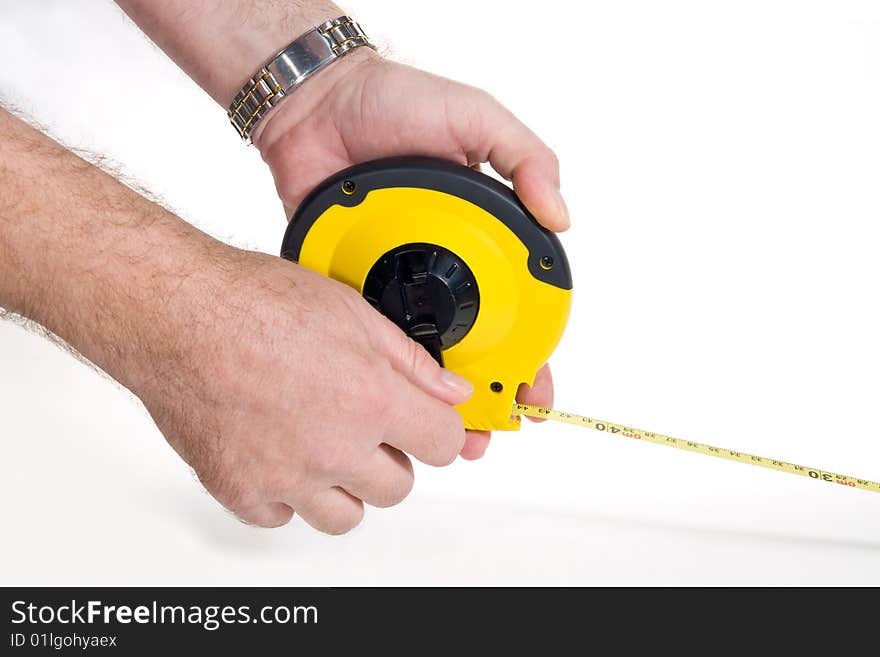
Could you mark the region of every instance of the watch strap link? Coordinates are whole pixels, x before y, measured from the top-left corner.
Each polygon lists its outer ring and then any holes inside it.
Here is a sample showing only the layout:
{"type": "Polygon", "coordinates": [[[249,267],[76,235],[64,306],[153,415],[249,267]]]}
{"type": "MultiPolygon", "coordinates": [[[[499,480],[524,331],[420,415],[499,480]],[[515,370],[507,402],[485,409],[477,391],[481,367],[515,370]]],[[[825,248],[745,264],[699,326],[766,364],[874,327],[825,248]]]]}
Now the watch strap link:
{"type": "Polygon", "coordinates": [[[254,129],[261,119],[284,97],[309,77],[332,61],[359,46],[373,47],[365,33],[355,21],[346,15],[319,25],[298,38],[251,77],[233,100],[227,112],[231,123],[242,138],[249,141],[254,129]]]}

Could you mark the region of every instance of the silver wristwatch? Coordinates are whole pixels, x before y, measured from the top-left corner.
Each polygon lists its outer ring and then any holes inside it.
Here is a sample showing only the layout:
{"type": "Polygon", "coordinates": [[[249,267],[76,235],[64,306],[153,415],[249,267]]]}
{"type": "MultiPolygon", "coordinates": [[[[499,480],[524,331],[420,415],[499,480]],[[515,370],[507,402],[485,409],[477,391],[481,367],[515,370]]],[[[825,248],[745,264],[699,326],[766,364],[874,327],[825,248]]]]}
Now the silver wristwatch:
{"type": "Polygon", "coordinates": [[[301,35],[250,78],[233,100],[228,110],[229,119],[241,137],[249,142],[254,130],[262,118],[286,95],[292,92],[309,77],[336,59],[356,48],[365,45],[375,49],[359,25],[347,15],[324,23],[301,35]]]}

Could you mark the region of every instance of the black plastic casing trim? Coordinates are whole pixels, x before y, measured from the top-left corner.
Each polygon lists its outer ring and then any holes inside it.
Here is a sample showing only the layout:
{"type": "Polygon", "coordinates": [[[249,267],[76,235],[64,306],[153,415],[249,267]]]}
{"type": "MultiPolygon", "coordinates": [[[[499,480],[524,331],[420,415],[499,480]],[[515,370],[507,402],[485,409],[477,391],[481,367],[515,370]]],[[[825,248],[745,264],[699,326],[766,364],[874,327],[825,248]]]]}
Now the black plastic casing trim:
{"type": "Polygon", "coordinates": [[[572,282],[568,260],[560,242],[555,234],[541,226],[509,187],[486,175],[462,165],[439,159],[423,157],[396,157],[367,162],[346,169],[328,178],[307,196],[294,214],[286,230],[282,244],[281,257],[297,262],[306,235],[316,220],[332,205],[351,207],[360,204],[371,190],[401,187],[428,189],[460,197],[480,207],[500,220],[519,238],[529,252],[528,269],[536,279],[563,289],[572,289],[572,282]],[[356,186],[352,194],[343,192],[343,185],[348,180],[356,186]],[[546,269],[541,262],[548,263],[548,257],[553,265],[546,269]]]}

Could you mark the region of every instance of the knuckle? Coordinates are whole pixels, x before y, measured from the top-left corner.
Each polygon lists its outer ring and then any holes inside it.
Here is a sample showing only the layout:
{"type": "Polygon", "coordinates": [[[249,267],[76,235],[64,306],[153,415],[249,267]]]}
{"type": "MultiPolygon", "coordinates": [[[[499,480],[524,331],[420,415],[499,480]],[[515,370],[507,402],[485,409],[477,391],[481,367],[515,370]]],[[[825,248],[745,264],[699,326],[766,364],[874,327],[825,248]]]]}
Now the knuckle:
{"type": "Polygon", "coordinates": [[[284,516],[279,516],[270,520],[261,523],[259,526],[265,528],[270,529],[279,528],[286,525],[290,523],[290,522],[293,517],[293,512],[284,516]]]}
{"type": "Polygon", "coordinates": [[[436,362],[422,345],[408,338],[407,343],[408,352],[406,361],[409,365],[412,372],[418,376],[428,376],[435,368],[439,367],[436,362]]]}
{"type": "Polygon", "coordinates": [[[258,503],[257,495],[238,478],[226,475],[216,470],[209,470],[196,473],[207,492],[226,508],[235,513],[253,506],[258,503]]]}
{"type": "Polygon", "coordinates": [[[359,401],[358,408],[358,414],[373,424],[381,431],[393,417],[396,410],[396,401],[394,393],[398,385],[394,378],[393,371],[388,363],[380,360],[369,367],[368,374],[355,378],[353,382],[354,389],[359,401]]]}
{"type": "Polygon", "coordinates": [[[271,529],[276,528],[280,525],[271,524],[264,520],[252,520],[243,516],[241,513],[234,513],[235,517],[240,523],[249,527],[255,527],[263,529],[271,529]]]}
{"type": "Polygon", "coordinates": [[[389,389],[374,378],[365,385],[361,390],[362,399],[364,406],[364,414],[374,419],[380,420],[386,418],[393,409],[393,401],[387,390],[389,389]]]}
{"type": "Polygon", "coordinates": [[[373,505],[379,508],[386,508],[394,506],[404,501],[407,496],[411,493],[414,485],[414,476],[411,470],[407,474],[399,477],[393,483],[389,484],[383,494],[373,505]]]}
{"type": "Polygon", "coordinates": [[[436,447],[435,460],[430,464],[440,467],[444,467],[452,464],[456,459],[460,453],[464,445],[466,437],[463,425],[460,418],[456,415],[457,420],[454,424],[450,422],[447,429],[440,435],[436,447]]]}
{"type": "Polygon", "coordinates": [[[341,535],[349,532],[359,525],[363,519],[364,515],[364,506],[360,504],[349,512],[336,514],[328,518],[320,529],[325,533],[332,535],[341,535]]]}
{"type": "Polygon", "coordinates": [[[322,440],[317,440],[311,450],[310,469],[315,472],[325,475],[336,475],[347,472],[351,469],[355,460],[349,441],[336,439],[331,436],[323,436],[322,440]]]}
{"type": "Polygon", "coordinates": [[[435,461],[431,464],[437,467],[446,467],[452,464],[458,456],[461,450],[460,447],[455,450],[445,450],[437,454],[435,461]]]}
{"type": "Polygon", "coordinates": [[[427,353],[422,346],[411,339],[407,339],[403,341],[404,357],[404,361],[411,372],[419,372],[424,365],[424,356],[427,356],[427,353]]]}
{"type": "Polygon", "coordinates": [[[474,103],[481,106],[494,105],[502,105],[490,92],[483,88],[470,85],[464,85],[466,91],[474,103]]]}
{"type": "Polygon", "coordinates": [[[246,525],[269,529],[277,528],[288,524],[294,515],[292,511],[283,512],[275,510],[257,507],[258,508],[235,512],[235,514],[239,521],[246,525]]]}
{"type": "Polygon", "coordinates": [[[214,495],[223,505],[234,513],[238,514],[248,509],[256,507],[263,501],[263,497],[256,488],[242,484],[230,487],[225,499],[221,499],[216,495],[214,495]]]}

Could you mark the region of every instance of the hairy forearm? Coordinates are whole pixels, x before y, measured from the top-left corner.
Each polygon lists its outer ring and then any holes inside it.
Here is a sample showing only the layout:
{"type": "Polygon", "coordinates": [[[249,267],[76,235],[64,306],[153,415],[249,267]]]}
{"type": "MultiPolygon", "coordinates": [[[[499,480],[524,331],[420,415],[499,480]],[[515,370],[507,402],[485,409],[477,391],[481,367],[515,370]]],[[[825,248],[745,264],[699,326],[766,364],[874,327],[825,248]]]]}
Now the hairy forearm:
{"type": "Polygon", "coordinates": [[[172,359],[180,341],[171,338],[170,315],[196,314],[198,309],[175,306],[177,294],[183,287],[208,286],[206,272],[213,253],[226,247],[145,198],[0,108],[0,254],[0,306],[35,321],[70,343],[79,352],[129,388],[141,385],[144,377],[159,377],[172,359]]]}
{"type": "Polygon", "coordinates": [[[116,0],[118,4],[148,36],[222,106],[227,106],[249,77],[273,55],[314,25],[339,16],[343,13],[335,3],[324,0],[194,0],[186,3],[175,0],[116,0]]]}

